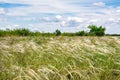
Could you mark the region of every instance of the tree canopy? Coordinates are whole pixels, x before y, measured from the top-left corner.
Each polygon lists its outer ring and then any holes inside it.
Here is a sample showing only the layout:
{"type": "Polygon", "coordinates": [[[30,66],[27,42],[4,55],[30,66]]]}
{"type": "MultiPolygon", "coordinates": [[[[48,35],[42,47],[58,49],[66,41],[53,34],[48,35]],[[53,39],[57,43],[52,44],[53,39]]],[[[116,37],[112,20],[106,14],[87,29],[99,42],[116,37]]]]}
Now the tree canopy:
{"type": "Polygon", "coordinates": [[[89,25],[88,28],[90,29],[89,34],[97,36],[101,36],[105,35],[105,31],[106,29],[105,28],[101,26],[97,27],[96,25],[89,25]]]}

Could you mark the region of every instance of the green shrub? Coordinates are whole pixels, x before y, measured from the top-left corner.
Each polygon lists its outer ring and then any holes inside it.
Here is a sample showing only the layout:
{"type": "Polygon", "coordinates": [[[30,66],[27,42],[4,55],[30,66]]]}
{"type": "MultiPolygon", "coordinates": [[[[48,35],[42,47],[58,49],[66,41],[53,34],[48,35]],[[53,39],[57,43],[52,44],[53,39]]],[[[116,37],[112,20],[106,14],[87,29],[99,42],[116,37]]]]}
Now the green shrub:
{"type": "Polygon", "coordinates": [[[62,33],[62,36],[75,36],[75,33],[71,33],[66,32],[62,33]]]}
{"type": "Polygon", "coordinates": [[[31,31],[31,36],[40,36],[42,34],[39,32],[34,32],[32,33],[31,31]]]}
{"type": "Polygon", "coordinates": [[[0,36],[3,36],[4,35],[4,31],[2,30],[0,30],[0,36]]]}
{"type": "Polygon", "coordinates": [[[105,28],[101,26],[99,27],[98,27],[95,25],[89,25],[88,27],[90,30],[89,34],[92,35],[98,36],[102,36],[105,35],[105,28]]]}
{"type": "Polygon", "coordinates": [[[79,36],[87,36],[88,34],[88,33],[84,31],[83,31],[76,32],[76,35],[79,36]]]}
{"type": "Polygon", "coordinates": [[[61,31],[57,29],[55,32],[56,37],[57,36],[61,35],[61,31]]]}
{"type": "Polygon", "coordinates": [[[47,36],[45,37],[54,36],[54,34],[52,33],[46,32],[48,33],[42,33],[42,36],[47,36]]]}
{"type": "Polygon", "coordinates": [[[30,34],[31,32],[27,29],[23,28],[24,29],[15,29],[12,31],[10,32],[14,35],[25,36],[31,35],[30,34]]]}

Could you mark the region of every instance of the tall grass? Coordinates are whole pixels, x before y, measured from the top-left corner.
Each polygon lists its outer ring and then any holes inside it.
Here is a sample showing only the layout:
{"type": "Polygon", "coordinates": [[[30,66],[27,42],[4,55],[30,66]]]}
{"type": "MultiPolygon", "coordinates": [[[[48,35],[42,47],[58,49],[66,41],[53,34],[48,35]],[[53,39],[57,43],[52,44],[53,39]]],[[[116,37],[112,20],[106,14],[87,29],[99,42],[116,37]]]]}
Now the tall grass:
{"type": "Polygon", "coordinates": [[[0,80],[120,80],[120,37],[62,37],[64,36],[56,37],[28,37],[19,37],[14,36],[10,37],[0,37],[0,80]]]}

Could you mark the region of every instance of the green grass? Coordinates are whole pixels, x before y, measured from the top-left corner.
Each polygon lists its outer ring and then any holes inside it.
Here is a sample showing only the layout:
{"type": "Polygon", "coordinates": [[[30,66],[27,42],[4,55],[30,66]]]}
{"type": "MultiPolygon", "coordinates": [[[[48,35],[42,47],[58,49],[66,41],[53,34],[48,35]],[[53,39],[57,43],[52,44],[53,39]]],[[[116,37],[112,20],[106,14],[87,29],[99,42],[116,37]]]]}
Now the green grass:
{"type": "Polygon", "coordinates": [[[84,37],[67,37],[63,36],[55,37],[28,37],[21,37],[13,36],[11,37],[0,37],[0,80],[120,80],[120,37],[104,36],[106,37],[88,37],[90,36],[84,37]]]}

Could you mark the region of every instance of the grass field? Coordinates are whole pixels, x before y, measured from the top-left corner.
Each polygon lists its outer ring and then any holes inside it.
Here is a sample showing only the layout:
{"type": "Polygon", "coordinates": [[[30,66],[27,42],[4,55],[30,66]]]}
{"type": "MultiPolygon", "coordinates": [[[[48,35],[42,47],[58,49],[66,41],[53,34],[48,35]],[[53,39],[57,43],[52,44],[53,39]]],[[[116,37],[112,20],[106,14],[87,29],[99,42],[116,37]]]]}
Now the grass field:
{"type": "Polygon", "coordinates": [[[65,36],[53,37],[21,37],[14,36],[10,37],[0,37],[0,80],[120,80],[120,37],[105,36],[103,37],[88,37],[90,36],[84,37],[69,37],[65,36]]]}

